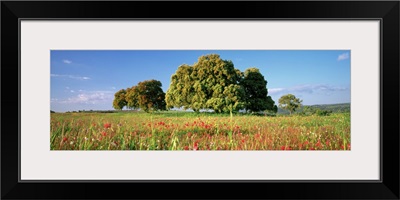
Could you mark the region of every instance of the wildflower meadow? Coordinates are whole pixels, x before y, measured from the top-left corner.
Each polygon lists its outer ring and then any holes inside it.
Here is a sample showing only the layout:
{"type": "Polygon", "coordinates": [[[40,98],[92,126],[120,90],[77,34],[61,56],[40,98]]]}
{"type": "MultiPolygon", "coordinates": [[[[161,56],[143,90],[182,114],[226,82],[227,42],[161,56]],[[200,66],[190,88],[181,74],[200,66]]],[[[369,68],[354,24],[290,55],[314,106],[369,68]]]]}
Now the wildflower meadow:
{"type": "Polygon", "coordinates": [[[334,113],[328,116],[311,116],[285,115],[273,117],[269,116],[233,115],[202,113],[192,113],[172,111],[154,113],[136,112],[104,113],[51,113],[50,150],[166,150],[193,151],[200,150],[204,151],[225,150],[351,150],[350,135],[350,113],[334,113]]]}

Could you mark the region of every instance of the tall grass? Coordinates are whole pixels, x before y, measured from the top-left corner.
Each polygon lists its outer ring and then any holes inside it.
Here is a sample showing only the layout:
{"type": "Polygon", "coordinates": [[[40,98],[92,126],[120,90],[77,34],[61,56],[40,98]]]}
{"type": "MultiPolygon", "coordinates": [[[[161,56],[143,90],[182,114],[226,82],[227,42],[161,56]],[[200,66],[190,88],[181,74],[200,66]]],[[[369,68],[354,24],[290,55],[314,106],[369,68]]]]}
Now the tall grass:
{"type": "Polygon", "coordinates": [[[131,113],[51,113],[50,149],[55,150],[350,150],[350,113],[339,113],[328,116],[281,116],[275,117],[240,115],[231,116],[227,114],[170,112],[148,114],[139,112],[131,113]]]}

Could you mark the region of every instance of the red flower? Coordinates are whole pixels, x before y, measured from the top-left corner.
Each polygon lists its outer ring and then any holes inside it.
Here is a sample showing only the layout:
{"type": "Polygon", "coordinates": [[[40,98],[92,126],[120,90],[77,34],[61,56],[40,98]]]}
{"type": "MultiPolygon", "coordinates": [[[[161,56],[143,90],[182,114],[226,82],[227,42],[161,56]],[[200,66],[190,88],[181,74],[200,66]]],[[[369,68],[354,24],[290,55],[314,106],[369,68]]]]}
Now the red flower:
{"type": "Polygon", "coordinates": [[[322,148],[322,145],[319,139],[316,145],[318,148],[322,148]]]}
{"type": "Polygon", "coordinates": [[[185,145],[184,150],[189,150],[189,148],[190,147],[186,146],[185,145]]]}
{"type": "Polygon", "coordinates": [[[64,137],[62,141],[65,142],[67,141],[67,137],[64,137]]]}
{"type": "Polygon", "coordinates": [[[283,146],[282,145],[281,150],[293,150],[289,147],[291,146],[283,146]]]}
{"type": "MultiPolygon", "coordinates": [[[[347,144],[347,149],[346,150],[349,150],[350,150],[351,146],[350,144],[347,144]]],[[[344,148],[344,145],[341,145],[341,149],[345,150],[345,146],[344,148]]]]}
{"type": "Polygon", "coordinates": [[[105,123],[104,126],[104,128],[110,128],[111,126],[111,124],[109,123],[105,123]]]}
{"type": "Polygon", "coordinates": [[[198,150],[198,142],[195,142],[194,145],[193,150],[198,150]]]}
{"type": "Polygon", "coordinates": [[[104,136],[106,136],[106,132],[104,132],[100,133],[104,136]]]}

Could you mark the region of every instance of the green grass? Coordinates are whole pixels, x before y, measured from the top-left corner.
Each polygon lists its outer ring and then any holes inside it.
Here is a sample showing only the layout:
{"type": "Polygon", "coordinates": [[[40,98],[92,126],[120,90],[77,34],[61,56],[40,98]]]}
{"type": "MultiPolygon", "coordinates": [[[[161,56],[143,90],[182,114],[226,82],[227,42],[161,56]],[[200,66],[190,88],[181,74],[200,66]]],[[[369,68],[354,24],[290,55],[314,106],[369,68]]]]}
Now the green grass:
{"type": "Polygon", "coordinates": [[[50,150],[57,150],[350,150],[350,113],[335,113],[328,116],[279,116],[275,117],[240,115],[234,115],[232,119],[229,114],[199,113],[193,113],[174,111],[169,111],[150,114],[141,112],[107,113],[51,113],[50,150]],[[110,128],[104,125],[110,123],[110,128]]]}

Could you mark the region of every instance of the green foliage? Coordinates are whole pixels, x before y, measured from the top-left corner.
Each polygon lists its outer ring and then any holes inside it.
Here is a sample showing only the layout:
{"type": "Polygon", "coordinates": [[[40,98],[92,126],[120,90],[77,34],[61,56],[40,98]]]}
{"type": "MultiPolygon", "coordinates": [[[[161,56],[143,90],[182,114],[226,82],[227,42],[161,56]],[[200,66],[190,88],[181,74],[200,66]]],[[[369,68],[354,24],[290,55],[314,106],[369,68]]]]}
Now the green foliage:
{"type": "Polygon", "coordinates": [[[317,114],[315,115],[322,116],[328,116],[333,112],[328,110],[323,110],[317,109],[315,113],[317,114]]]}
{"type": "Polygon", "coordinates": [[[269,95],[268,97],[267,82],[263,76],[257,68],[250,68],[245,70],[243,79],[241,83],[245,91],[246,96],[245,98],[246,104],[245,106],[246,110],[253,112],[264,111],[264,110],[268,111],[277,112],[277,108],[275,105],[275,103],[269,95]]]}
{"type": "Polygon", "coordinates": [[[167,108],[171,108],[176,107],[186,109],[192,109],[197,112],[203,109],[213,109],[216,113],[236,111],[242,108],[244,104],[244,89],[238,84],[241,78],[240,70],[235,69],[232,61],[225,60],[221,59],[219,55],[215,54],[211,54],[209,55],[201,56],[193,66],[185,65],[181,65],[171,77],[171,83],[166,95],[167,108]]]}
{"type": "Polygon", "coordinates": [[[157,110],[166,110],[165,95],[161,87],[162,85],[160,81],[154,80],[145,80],[147,81],[139,82],[138,84],[135,91],[137,92],[137,98],[138,96],[137,102],[140,108],[146,112],[151,112],[157,110]]]}
{"type": "Polygon", "coordinates": [[[328,116],[334,111],[330,110],[322,110],[319,108],[318,108],[311,106],[303,106],[302,110],[298,113],[301,115],[306,116],[312,115],[321,116],[328,116]]]}
{"type": "Polygon", "coordinates": [[[122,89],[115,94],[115,98],[113,102],[113,107],[118,110],[122,109],[126,106],[131,109],[136,109],[140,108],[146,112],[151,112],[157,110],[166,110],[165,95],[161,87],[162,85],[160,81],[156,80],[147,80],[138,83],[138,85],[126,89],[122,89]]]}
{"type": "Polygon", "coordinates": [[[127,108],[132,109],[136,109],[140,108],[139,104],[138,99],[139,94],[137,86],[132,86],[134,87],[128,88],[126,90],[126,94],[125,99],[127,103],[127,105],[126,103],[127,108]]]}
{"type": "Polygon", "coordinates": [[[192,70],[193,68],[191,66],[187,65],[181,65],[176,72],[176,73],[171,76],[171,83],[169,88],[166,94],[166,99],[165,99],[167,106],[167,108],[180,107],[184,107],[182,108],[187,109],[191,107],[193,95],[194,93],[194,89],[193,87],[194,81],[191,77],[192,70]]]}
{"type": "Polygon", "coordinates": [[[301,99],[294,97],[296,96],[292,94],[288,94],[283,96],[279,99],[279,107],[285,110],[288,110],[290,113],[291,114],[299,108],[301,107],[302,100],[299,100],[301,99]]]}
{"type": "Polygon", "coordinates": [[[341,104],[331,104],[317,105],[313,105],[309,107],[316,109],[327,110],[331,111],[335,113],[345,113],[350,112],[350,103],[345,103],[341,104]]]}
{"type": "Polygon", "coordinates": [[[224,97],[224,104],[226,105],[223,109],[224,112],[229,112],[231,113],[240,109],[244,107],[245,103],[244,100],[245,92],[243,88],[239,85],[236,85],[232,84],[227,87],[225,87],[225,89],[223,93],[224,97]]]}
{"type": "Polygon", "coordinates": [[[113,107],[118,110],[122,110],[125,106],[130,109],[141,109],[147,112],[151,112],[155,110],[162,110],[174,108],[193,109],[196,113],[203,109],[212,110],[217,113],[232,113],[244,108],[253,112],[265,111],[269,113],[276,113],[278,109],[271,97],[268,96],[267,83],[263,76],[257,68],[249,68],[243,73],[234,67],[233,61],[221,59],[219,55],[215,54],[210,54],[199,57],[197,62],[191,66],[186,64],[179,66],[176,72],[171,77],[170,87],[165,95],[161,88],[161,82],[154,80],[140,82],[137,86],[121,90],[117,92],[113,103],[113,107]]]}
{"type": "Polygon", "coordinates": [[[268,106],[266,111],[269,112],[274,113],[276,114],[278,110],[277,104],[276,106],[275,103],[272,99],[271,96],[268,96],[267,100],[267,104],[268,106]]]}
{"type": "Polygon", "coordinates": [[[114,109],[118,110],[122,110],[127,104],[126,99],[125,101],[126,90],[124,89],[122,89],[118,91],[114,94],[113,107],[114,109]]]}

